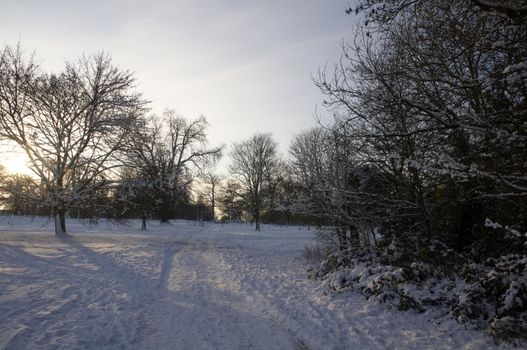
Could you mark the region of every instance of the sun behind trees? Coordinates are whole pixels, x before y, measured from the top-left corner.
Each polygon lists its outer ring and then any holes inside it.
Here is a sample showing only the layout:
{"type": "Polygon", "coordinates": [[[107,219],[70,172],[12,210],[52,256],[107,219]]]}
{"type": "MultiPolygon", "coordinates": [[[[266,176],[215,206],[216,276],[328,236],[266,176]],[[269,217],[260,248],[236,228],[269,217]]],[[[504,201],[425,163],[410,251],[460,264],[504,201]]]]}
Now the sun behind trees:
{"type": "Polygon", "coordinates": [[[4,193],[10,193],[3,202],[14,212],[20,213],[21,200],[13,204],[13,199],[25,197],[34,207],[38,196],[42,197],[38,206],[48,206],[55,220],[55,232],[58,237],[66,236],[65,216],[70,210],[98,207],[103,216],[123,217],[130,211],[139,210],[143,218],[143,229],[146,229],[146,217],[155,216],[163,223],[168,223],[178,203],[187,203],[191,196],[191,185],[203,168],[221,156],[222,147],[207,147],[207,122],[204,116],[190,121],[168,109],[161,117],[146,117],[147,103],[134,89],[133,75],[114,66],[109,56],[104,54],[83,57],[76,62],[67,64],[63,72],[56,74],[43,72],[34,62],[33,57],[25,57],[20,45],[14,48],[6,46],[0,54],[0,136],[16,144],[28,155],[31,169],[38,180],[28,177],[23,188],[6,181],[4,193]],[[30,201],[29,188],[39,189],[30,201]]]}
{"type": "Polygon", "coordinates": [[[144,112],[145,102],[140,95],[134,92],[134,78],[130,72],[123,71],[113,65],[109,56],[102,54],[85,57],[66,65],[63,71],[59,74],[42,72],[32,57],[25,57],[20,45],[14,48],[7,46],[0,53],[0,136],[14,142],[24,150],[30,161],[30,167],[41,182],[48,206],[52,209],[55,220],[55,232],[58,237],[66,235],[65,214],[74,205],[83,203],[108,181],[107,175],[110,170],[119,164],[118,155],[122,150],[131,131],[135,127],[138,117],[144,112]]]}

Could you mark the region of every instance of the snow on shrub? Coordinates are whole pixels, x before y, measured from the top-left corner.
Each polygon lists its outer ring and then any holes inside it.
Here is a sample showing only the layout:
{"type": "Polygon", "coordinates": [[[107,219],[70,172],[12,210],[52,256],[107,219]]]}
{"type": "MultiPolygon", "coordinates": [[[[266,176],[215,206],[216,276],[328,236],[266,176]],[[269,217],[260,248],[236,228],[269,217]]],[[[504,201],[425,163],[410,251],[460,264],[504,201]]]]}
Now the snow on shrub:
{"type": "Polygon", "coordinates": [[[386,303],[401,310],[413,309],[423,313],[432,306],[447,306],[452,316],[459,322],[485,329],[493,336],[511,340],[527,337],[527,256],[514,254],[488,260],[485,264],[467,264],[460,273],[447,275],[422,262],[413,262],[404,267],[380,264],[373,259],[356,259],[346,266],[340,265],[338,255],[332,254],[311,272],[312,277],[323,279],[328,289],[333,291],[354,290],[364,295],[367,299],[386,303]]]}

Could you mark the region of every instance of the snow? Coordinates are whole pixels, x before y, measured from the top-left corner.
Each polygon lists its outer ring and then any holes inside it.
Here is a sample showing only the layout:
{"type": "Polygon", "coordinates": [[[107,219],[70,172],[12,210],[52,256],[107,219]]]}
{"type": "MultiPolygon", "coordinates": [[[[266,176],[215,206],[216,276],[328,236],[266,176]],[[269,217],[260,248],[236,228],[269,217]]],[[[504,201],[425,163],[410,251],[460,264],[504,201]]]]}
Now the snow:
{"type": "Polygon", "coordinates": [[[486,218],[485,221],[485,226],[488,227],[495,229],[498,229],[503,227],[502,225],[496,222],[494,222],[488,218],[486,218]]]}
{"type": "Polygon", "coordinates": [[[190,222],[178,221],[170,225],[150,225],[148,232],[140,231],[140,221],[125,225],[117,225],[103,221],[96,225],[85,225],[75,220],[66,221],[71,239],[57,240],[52,236],[53,224],[43,219],[0,217],[0,349],[244,349],[482,349],[507,348],[504,344],[495,345],[491,339],[480,331],[469,330],[449,318],[440,319],[427,313],[403,312],[388,309],[385,305],[366,301],[362,296],[351,292],[331,293],[321,282],[308,279],[302,253],[304,245],[313,243],[313,232],[301,227],[275,227],[264,225],[261,232],[254,232],[252,226],[209,224],[200,226],[190,222]]]}
{"type": "Polygon", "coordinates": [[[513,308],[514,308],[517,304],[519,308],[523,308],[523,304],[521,298],[517,297],[519,291],[518,291],[520,287],[517,281],[512,281],[509,288],[506,292],[505,294],[506,296],[504,302],[504,308],[505,310],[509,310],[513,308]]]}

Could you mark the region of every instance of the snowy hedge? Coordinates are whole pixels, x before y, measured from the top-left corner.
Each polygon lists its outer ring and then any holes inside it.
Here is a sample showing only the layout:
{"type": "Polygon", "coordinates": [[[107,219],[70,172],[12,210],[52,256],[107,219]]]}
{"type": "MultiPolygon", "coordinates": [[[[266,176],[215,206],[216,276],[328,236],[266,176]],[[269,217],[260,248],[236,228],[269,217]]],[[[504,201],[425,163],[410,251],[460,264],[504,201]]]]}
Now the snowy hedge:
{"type": "Polygon", "coordinates": [[[312,277],[323,279],[328,288],[333,291],[354,290],[360,292],[369,300],[387,303],[401,310],[413,309],[421,313],[435,306],[445,308],[458,322],[485,329],[493,336],[514,341],[523,338],[527,338],[527,255],[510,254],[496,259],[489,259],[483,264],[468,263],[459,274],[447,275],[432,266],[423,263],[413,262],[405,267],[378,264],[371,260],[354,260],[346,267],[339,265],[337,255],[332,255],[310,270],[312,277]]]}

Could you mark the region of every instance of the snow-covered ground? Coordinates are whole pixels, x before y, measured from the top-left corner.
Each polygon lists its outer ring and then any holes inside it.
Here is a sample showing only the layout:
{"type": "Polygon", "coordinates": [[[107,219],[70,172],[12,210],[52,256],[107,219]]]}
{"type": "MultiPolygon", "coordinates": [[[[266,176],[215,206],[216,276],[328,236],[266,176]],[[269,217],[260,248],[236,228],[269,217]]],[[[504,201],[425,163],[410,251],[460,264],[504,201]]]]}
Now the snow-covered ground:
{"type": "Polygon", "coordinates": [[[313,242],[313,233],[305,228],[264,226],[261,232],[255,233],[250,226],[209,224],[202,227],[190,222],[178,222],[163,226],[152,224],[147,232],[140,232],[138,222],[120,225],[101,222],[97,225],[70,220],[67,224],[73,238],[60,241],[52,236],[52,223],[42,219],[0,217],[0,349],[304,349],[481,349],[502,348],[481,332],[469,330],[447,318],[440,322],[430,315],[393,311],[382,305],[366,302],[361,295],[328,293],[319,281],[307,280],[302,253],[303,247],[313,242]]]}

